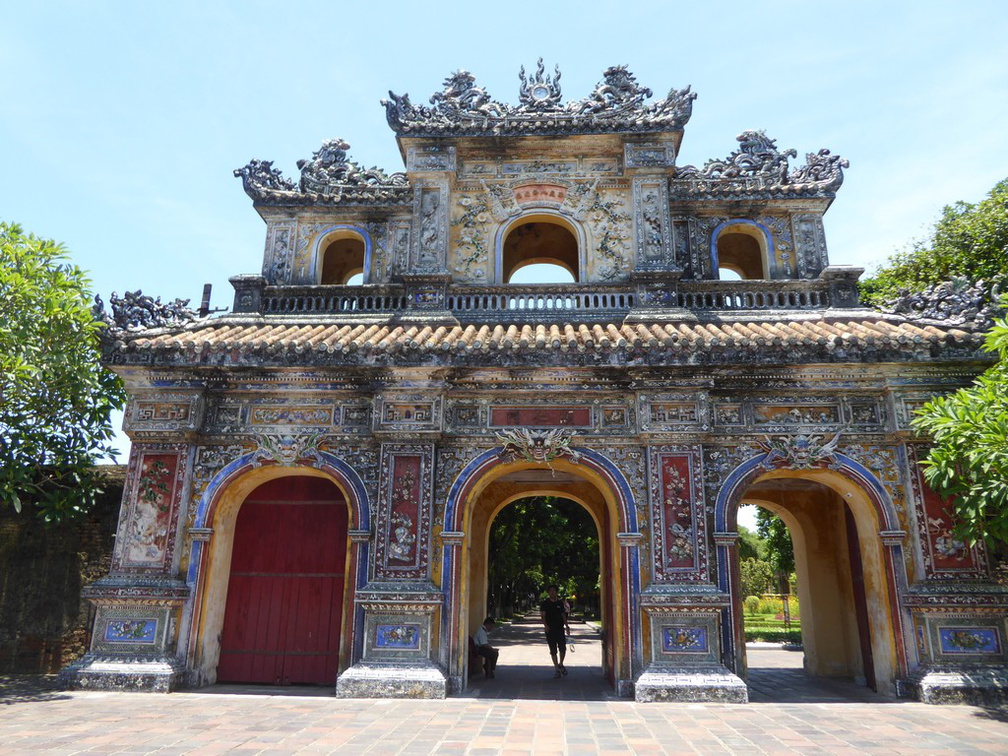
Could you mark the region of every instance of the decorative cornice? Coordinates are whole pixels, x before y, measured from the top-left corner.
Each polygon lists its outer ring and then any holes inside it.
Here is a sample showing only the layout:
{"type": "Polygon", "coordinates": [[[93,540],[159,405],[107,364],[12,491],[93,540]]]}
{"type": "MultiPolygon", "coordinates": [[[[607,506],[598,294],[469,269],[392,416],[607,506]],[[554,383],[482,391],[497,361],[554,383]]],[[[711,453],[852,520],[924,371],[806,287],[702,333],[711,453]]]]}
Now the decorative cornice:
{"type": "Polygon", "coordinates": [[[443,90],[430,96],[430,107],[412,104],[408,95],[397,95],[389,91],[389,100],[382,100],[389,125],[398,135],[415,137],[634,133],[681,131],[689,119],[696,94],[687,87],[681,90],[672,89],[664,99],[648,104],[643,101],[652,95],[651,90],[638,84],[634,75],[621,65],[608,68],[592,93],[584,99],[563,104],[561,98],[559,66],[553,76],[544,75],[544,65],[540,57],[534,76],[526,77],[524,66],[520,72],[519,105],[511,105],[492,100],[485,90],[475,85],[475,77],[466,70],[456,71],[444,80],[443,90]]]}

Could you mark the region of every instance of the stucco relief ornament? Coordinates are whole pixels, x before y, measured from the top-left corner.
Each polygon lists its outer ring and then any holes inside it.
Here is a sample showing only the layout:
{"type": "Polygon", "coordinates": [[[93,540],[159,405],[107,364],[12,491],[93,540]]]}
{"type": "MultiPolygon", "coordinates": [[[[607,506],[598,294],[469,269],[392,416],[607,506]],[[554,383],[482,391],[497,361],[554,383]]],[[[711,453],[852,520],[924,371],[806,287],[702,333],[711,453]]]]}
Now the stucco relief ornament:
{"type": "Polygon", "coordinates": [[[543,59],[539,57],[535,75],[526,80],[524,65],[520,68],[519,77],[521,84],[519,90],[519,102],[528,109],[544,111],[558,108],[561,100],[560,74],[559,65],[555,66],[554,77],[544,76],[544,68],[543,59]]]}
{"type": "Polygon", "coordinates": [[[366,169],[348,158],[349,143],[339,138],[325,140],[310,160],[298,160],[297,166],[301,172],[300,188],[303,193],[340,194],[341,187],[371,187],[408,186],[406,175],[401,172],[389,174],[377,167],[366,169]]]}
{"type": "MultiPolygon", "coordinates": [[[[639,86],[634,75],[623,64],[607,68],[603,74],[603,81],[598,83],[590,96],[579,102],[573,104],[579,114],[592,113],[600,113],[608,110],[641,108],[644,100],[652,96],[652,89],[639,86]]],[[[694,93],[689,102],[696,97],[694,93]]],[[[689,86],[684,91],[688,94],[689,86]]]]}
{"type": "Polygon", "coordinates": [[[494,434],[504,447],[501,453],[501,457],[508,457],[514,460],[520,459],[529,462],[545,464],[552,470],[550,462],[558,457],[565,456],[575,463],[581,459],[581,455],[572,448],[573,433],[562,429],[540,430],[530,430],[525,427],[498,432],[494,434]]]}
{"type": "Polygon", "coordinates": [[[263,433],[257,436],[257,448],[254,454],[253,466],[258,467],[271,462],[281,466],[289,467],[300,461],[313,461],[317,463],[321,461],[319,447],[323,439],[323,434],[292,435],[288,434],[263,433]]]}
{"type": "Polygon", "coordinates": [[[841,434],[837,433],[831,440],[825,442],[825,436],[819,436],[800,434],[792,436],[765,436],[760,446],[768,453],[762,464],[763,468],[812,469],[824,462],[832,461],[835,457],[835,453],[841,434]]]}
{"type": "Polygon", "coordinates": [[[176,299],[172,302],[162,303],[160,297],[154,298],[144,294],[139,289],[134,292],[126,291],[121,298],[113,291],[110,298],[111,315],[105,312],[104,303],[99,295],[95,294],[92,315],[96,321],[103,322],[112,330],[138,330],[184,324],[198,319],[198,313],[188,307],[189,299],[176,299]]]}

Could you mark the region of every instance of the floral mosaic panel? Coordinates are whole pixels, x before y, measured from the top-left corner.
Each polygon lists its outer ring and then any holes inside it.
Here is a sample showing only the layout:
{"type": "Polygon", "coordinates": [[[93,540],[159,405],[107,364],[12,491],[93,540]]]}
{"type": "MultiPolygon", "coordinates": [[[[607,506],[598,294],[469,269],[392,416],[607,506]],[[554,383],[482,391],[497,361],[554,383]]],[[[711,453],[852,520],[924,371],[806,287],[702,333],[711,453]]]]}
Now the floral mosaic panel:
{"type": "Polygon", "coordinates": [[[700,580],[706,572],[705,523],[704,516],[699,451],[686,451],[656,450],[651,455],[651,510],[652,532],[655,539],[654,558],[655,581],[691,579],[700,580]]]}
{"type": "Polygon", "coordinates": [[[145,645],[152,645],[156,643],[157,627],[157,620],[152,618],[146,619],[108,619],[102,639],[107,643],[123,643],[145,645]]]}
{"type": "Polygon", "coordinates": [[[666,653],[694,653],[705,654],[709,653],[708,630],[707,626],[679,627],[671,627],[667,626],[662,628],[662,651],[666,653]]]}
{"type": "Polygon", "coordinates": [[[918,526],[926,572],[931,575],[963,576],[963,574],[982,574],[981,557],[976,547],[970,547],[954,535],[955,520],[951,500],[942,498],[926,484],[919,458],[925,454],[924,449],[910,448],[909,453],[913,487],[917,506],[918,526]]]}
{"type": "Polygon", "coordinates": [[[1001,651],[1000,639],[997,627],[941,627],[937,630],[941,651],[945,654],[968,655],[978,654],[991,655],[999,655],[1001,651]]]}
{"type": "Polygon", "coordinates": [[[404,650],[419,650],[421,642],[421,626],[417,624],[377,624],[375,630],[374,648],[379,649],[404,650]]]}
{"type": "Polygon", "coordinates": [[[188,469],[188,445],[143,445],[135,444],[131,450],[130,471],[131,478],[125,492],[126,502],[117,537],[117,549],[113,565],[114,569],[162,570],[169,566],[175,549],[175,536],[188,469]]]}
{"type": "Polygon", "coordinates": [[[431,466],[429,453],[417,453],[415,449],[408,451],[403,446],[384,450],[381,466],[382,514],[377,549],[379,560],[376,570],[376,578],[419,578],[425,576],[428,563],[428,545],[430,537],[430,512],[431,466]]]}

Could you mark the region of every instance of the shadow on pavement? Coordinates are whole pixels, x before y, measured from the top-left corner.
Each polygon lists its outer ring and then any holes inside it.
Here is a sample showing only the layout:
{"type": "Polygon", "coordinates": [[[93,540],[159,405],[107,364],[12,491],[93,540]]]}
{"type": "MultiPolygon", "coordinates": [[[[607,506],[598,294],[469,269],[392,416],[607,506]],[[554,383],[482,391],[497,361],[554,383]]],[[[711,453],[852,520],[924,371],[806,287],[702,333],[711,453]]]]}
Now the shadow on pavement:
{"type": "Polygon", "coordinates": [[[69,694],[62,692],[63,688],[55,675],[5,675],[0,677],[0,704],[7,705],[35,702],[66,700],[72,698],[69,694]]]}

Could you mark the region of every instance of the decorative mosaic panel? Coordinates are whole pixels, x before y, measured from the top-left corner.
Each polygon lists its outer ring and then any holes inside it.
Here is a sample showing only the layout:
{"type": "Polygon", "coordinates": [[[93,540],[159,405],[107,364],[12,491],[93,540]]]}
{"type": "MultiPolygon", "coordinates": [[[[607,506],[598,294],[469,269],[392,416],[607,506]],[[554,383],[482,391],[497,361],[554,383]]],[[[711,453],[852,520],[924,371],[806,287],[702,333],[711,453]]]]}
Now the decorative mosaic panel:
{"type": "Polygon", "coordinates": [[[162,571],[172,564],[179,515],[182,508],[184,485],[188,472],[188,445],[133,444],[130,456],[130,477],[124,492],[124,506],[117,537],[113,569],[162,571]]]}
{"type": "Polygon", "coordinates": [[[375,627],[374,648],[379,649],[408,650],[419,650],[421,645],[421,625],[417,624],[405,623],[401,624],[377,624],[375,627]]]}
{"type": "Polygon", "coordinates": [[[654,574],[656,582],[675,580],[700,580],[705,577],[707,567],[701,467],[699,451],[690,449],[674,449],[667,446],[651,450],[651,525],[654,542],[654,574]]]}
{"type": "Polygon", "coordinates": [[[719,403],[714,404],[714,419],[715,425],[721,426],[732,425],[743,425],[745,421],[743,410],[743,405],[740,403],[719,403]]]}
{"type": "Polygon", "coordinates": [[[270,285],[281,285],[290,283],[294,265],[294,256],[297,233],[297,221],[271,222],[268,229],[262,274],[270,285]]]}
{"type": "Polygon", "coordinates": [[[269,405],[251,407],[249,419],[250,425],[257,426],[267,426],[286,425],[326,427],[331,426],[333,421],[333,406],[269,405]]]}
{"type": "Polygon", "coordinates": [[[105,643],[111,643],[145,645],[152,645],[156,643],[158,624],[156,618],[145,618],[141,619],[107,619],[103,639],[105,643]]]}
{"type": "Polygon", "coordinates": [[[968,626],[970,627],[942,626],[938,628],[939,647],[942,653],[952,655],[1001,655],[1000,635],[997,627],[993,626],[981,627],[968,626]]]}
{"type": "Polygon", "coordinates": [[[188,392],[166,392],[153,396],[136,396],[129,402],[124,419],[124,429],[140,437],[194,431],[202,423],[204,406],[204,401],[201,395],[188,392]]]}
{"type": "Polygon", "coordinates": [[[627,143],[624,148],[624,158],[627,168],[656,167],[664,167],[673,165],[675,156],[674,151],[674,144],[656,142],[654,143],[627,143]]]}
{"type": "Polygon", "coordinates": [[[548,407],[498,407],[491,408],[490,417],[490,427],[532,426],[539,427],[588,427],[592,426],[591,411],[589,407],[552,406],[548,407]]]}
{"type": "Polygon", "coordinates": [[[951,500],[942,498],[927,485],[919,459],[927,454],[923,448],[912,446],[907,449],[916,508],[919,537],[922,547],[926,575],[944,577],[982,576],[983,572],[983,559],[977,546],[970,547],[953,535],[955,521],[951,500]]]}
{"type": "Polygon", "coordinates": [[[839,406],[832,404],[783,404],[779,405],[765,404],[754,404],[754,419],[756,424],[762,426],[792,426],[801,425],[832,426],[840,424],[840,415],[839,406]]]}
{"type": "Polygon", "coordinates": [[[666,181],[635,179],[633,183],[637,256],[637,266],[641,269],[663,269],[672,265],[673,257],[671,238],[671,225],[666,181]]]}
{"type": "Polygon", "coordinates": [[[661,628],[662,648],[663,653],[691,653],[708,654],[710,650],[708,639],[707,626],[664,626],[661,628]]]}
{"type": "Polygon", "coordinates": [[[630,425],[630,412],[628,408],[624,406],[610,406],[604,405],[600,408],[601,416],[601,425],[603,428],[624,429],[630,425]]]}
{"type": "Polygon", "coordinates": [[[431,450],[392,445],[385,445],[383,449],[380,474],[382,505],[381,525],[378,536],[376,578],[421,578],[425,576],[428,564],[431,521],[431,450]]]}
{"type": "Polygon", "coordinates": [[[445,264],[445,256],[448,221],[448,187],[429,186],[431,187],[417,187],[414,204],[415,236],[413,243],[412,268],[419,271],[424,270],[432,271],[442,269],[445,264]]]}
{"type": "Polygon", "coordinates": [[[693,394],[669,394],[654,396],[639,396],[639,415],[642,431],[661,432],[681,432],[685,430],[697,431],[697,426],[705,427],[709,424],[708,413],[708,399],[705,393],[697,392],[693,394]]]}
{"type": "Polygon", "coordinates": [[[425,396],[392,397],[379,397],[375,417],[377,430],[436,430],[440,428],[442,399],[425,396]]]}

